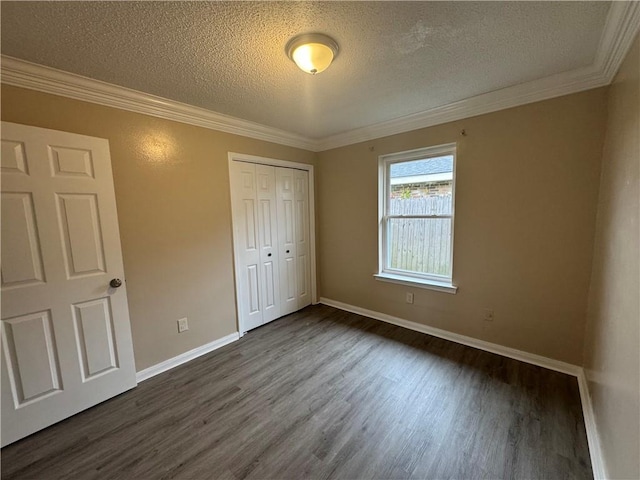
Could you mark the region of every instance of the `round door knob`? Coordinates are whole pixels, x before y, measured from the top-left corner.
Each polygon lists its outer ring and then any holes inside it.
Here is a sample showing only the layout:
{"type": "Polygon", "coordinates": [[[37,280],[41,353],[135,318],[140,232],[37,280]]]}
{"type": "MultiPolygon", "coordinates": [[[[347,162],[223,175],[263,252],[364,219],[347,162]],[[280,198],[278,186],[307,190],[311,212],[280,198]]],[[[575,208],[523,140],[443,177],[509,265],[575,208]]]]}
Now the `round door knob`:
{"type": "Polygon", "coordinates": [[[111,280],[109,284],[112,288],[117,288],[121,286],[122,285],[122,281],[120,279],[116,278],[115,278],[111,280]]]}
{"type": "Polygon", "coordinates": [[[286,250],[286,253],[290,253],[290,250],[286,250]]]}
{"type": "Polygon", "coordinates": [[[268,255],[266,256],[271,257],[272,255],[272,253],[268,253],[268,255]]]}

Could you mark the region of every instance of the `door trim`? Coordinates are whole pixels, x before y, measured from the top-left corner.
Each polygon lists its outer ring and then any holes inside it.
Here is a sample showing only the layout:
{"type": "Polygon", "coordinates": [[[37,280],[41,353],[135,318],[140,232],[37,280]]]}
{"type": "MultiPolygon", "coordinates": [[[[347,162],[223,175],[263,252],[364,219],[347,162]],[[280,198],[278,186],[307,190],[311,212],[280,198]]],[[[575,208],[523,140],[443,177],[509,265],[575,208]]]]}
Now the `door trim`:
{"type": "MultiPolygon", "coordinates": [[[[316,269],[316,240],[315,217],[315,193],[314,166],[309,164],[239,153],[233,152],[228,152],[229,187],[230,209],[231,205],[232,188],[230,179],[233,162],[243,162],[295,169],[307,171],[309,176],[309,207],[310,265],[311,287],[311,301],[314,305],[318,303],[316,269]]],[[[238,276],[236,274],[239,261],[235,247],[235,241],[232,228],[232,241],[234,264],[234,275],[236,310],[238,330],[242,337],[246,331],[241,324],[239,298],[238,293],[240,288],[238,276]]],[[[232,225],[233,223],[233,213],[232,215],[232,225]]]]}

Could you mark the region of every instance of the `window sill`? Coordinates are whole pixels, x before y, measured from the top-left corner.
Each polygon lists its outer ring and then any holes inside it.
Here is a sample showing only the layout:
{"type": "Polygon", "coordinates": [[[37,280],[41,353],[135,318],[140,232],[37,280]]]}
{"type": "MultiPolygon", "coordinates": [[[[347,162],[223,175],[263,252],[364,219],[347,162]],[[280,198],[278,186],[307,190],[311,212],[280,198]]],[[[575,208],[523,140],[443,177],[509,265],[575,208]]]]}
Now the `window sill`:
{"type": "Polygon", "coordinates": [[[386,282],[433,290],[452,294],[456,294],[458,287],[448,282],[443,282],[432,280],[421,279],[385,273],[381,273],[379,274],[374,274],[375,280],[386,282]]]}

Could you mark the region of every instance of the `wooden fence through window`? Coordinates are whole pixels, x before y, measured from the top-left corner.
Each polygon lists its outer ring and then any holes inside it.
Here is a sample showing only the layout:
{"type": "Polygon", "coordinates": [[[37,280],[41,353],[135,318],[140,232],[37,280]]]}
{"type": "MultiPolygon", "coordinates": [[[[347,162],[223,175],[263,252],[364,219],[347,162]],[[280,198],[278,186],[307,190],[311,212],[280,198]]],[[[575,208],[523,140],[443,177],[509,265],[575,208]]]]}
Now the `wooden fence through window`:
{"type": "MultiPolygon", "coordinates": [[[[389,224],[390,268],[432,274],[451,276],[451,218],[391,218],[389,224]]],[[[452,196],[449,194],[415,198],[391,198],[389,215],[451,215],[452,209],[452,196]]]]}

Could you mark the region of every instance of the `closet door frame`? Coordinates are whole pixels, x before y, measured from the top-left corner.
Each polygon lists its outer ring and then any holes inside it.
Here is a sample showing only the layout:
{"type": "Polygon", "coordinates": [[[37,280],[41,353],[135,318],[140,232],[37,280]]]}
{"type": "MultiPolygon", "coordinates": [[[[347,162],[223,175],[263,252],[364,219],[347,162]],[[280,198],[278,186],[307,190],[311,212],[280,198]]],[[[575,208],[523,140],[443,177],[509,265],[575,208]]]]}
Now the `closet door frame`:
{"type": "MultiPolygon", "coordinates": [[[[316,267],[316,244],[315,221],[315,194],[314,167],[308,164],[245,154],[233,152],[229,152],[228,157],[230,196],[230,203],[232,199],[231,169],[234,162],[243,162],[302,170],[307,171],[309,180],[308,190],[309,196],[309,242],[311,293],[311,304],[318,304],[317,290],[316,267]]],[[[238,273],[238,267],[240,263],[235,246],[235,237],[233,242],[234,272],[235,290],[238,331],[242,337],[247,330],[242,324],[242,320],[239,314],[240,310],[240,298],[238,294],[240,290],[240,279],[238,273]]]]}

